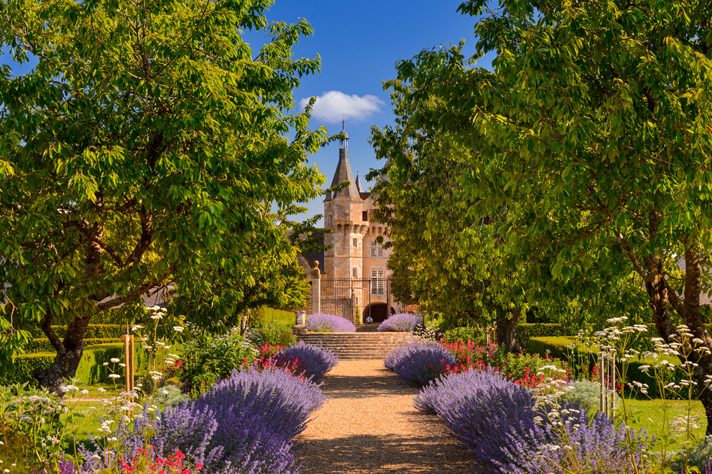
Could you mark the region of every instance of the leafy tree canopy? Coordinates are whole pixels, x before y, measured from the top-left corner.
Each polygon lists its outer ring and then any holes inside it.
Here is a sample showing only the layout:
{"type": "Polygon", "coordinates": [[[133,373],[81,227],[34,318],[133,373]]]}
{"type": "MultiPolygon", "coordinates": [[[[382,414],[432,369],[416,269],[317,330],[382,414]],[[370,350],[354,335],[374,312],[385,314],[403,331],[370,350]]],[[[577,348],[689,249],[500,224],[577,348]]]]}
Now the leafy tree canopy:
{"type": "MultiPolygon", "coordinates": [[[[438,132],[471,152],[470,167],[462,182],[474,201],[473,211],[486,216],[495,208],[510,207],[500,231],[515,261],[524,266],[529,287],[556,297],[554,290],[565,288],[570,296],[582,297],[622,286],[636,296],[642,287],[658,332],[667,342],[677,339],[676,323],[683,323],[710,349],[712,341],[701,320],[699,306],[701,292],[709,290],[712,210],[712,141],[710,92],[712,88],[712,4],[706,1],[678,0],[589,1],[585,2],[506,0],[496,5],[480,0],[469,1],[459,7],[464,14],[483,15],[476,25],[477,55],[465,59],[461,47],[423,51],[417,58],[398,64],[398,79],[410,87],[406,100],[414,112],[408,122],[412,128],[438,132]],[[473,66],[474,61],[494,50],[493,72],[473,66]],[[593,274],[589,286],[565,285],[593,274]]],[[[703,387],[705,376],[712,373],[712,356],[696,353],[696,381],[703,387]]],[[[707,390],[701,397],[712,422],[712,397],[707,390]]]]}
{"type": "Polygon", "coordinates": [[[326,139],[325,130],[309,131],[307,113],[289,114],[295,106],[292,93],[301,76],[319,71],[320,58],[293,59],[292,47],[313,29],[303,20],[293,25],[267,22],[264,14],[272,1],[182,1],[134,2],[130,0],[76,2],[69,0],[0,0],[0,41],[19,62],[34,58],[39,62],[29,74],[13,77],[7,64],[0,69],[0,253],[3,263],[0,278],[13,286],[7,292],[15,306],[15,322],[40,325],[59,354],[53,367],[35,374],[48,388],[59,389],[62,378],[72,375],[81,356],[83,335],[93,315],[138,297],[151,288],[174,284],[183,294],[238,304],[248,300],[251,288],[264,284],[295,252],[287,242],[289,227],[286,216],[299,212],[298,204],[314,198],[325,178],[306,160],[326,139]],[[243,29],[264,30],[270,39],[256,52],[241,37],[243,29]],[[66,339],[60,340],[50,328],[55,323],[69,323],[66,339]]]}

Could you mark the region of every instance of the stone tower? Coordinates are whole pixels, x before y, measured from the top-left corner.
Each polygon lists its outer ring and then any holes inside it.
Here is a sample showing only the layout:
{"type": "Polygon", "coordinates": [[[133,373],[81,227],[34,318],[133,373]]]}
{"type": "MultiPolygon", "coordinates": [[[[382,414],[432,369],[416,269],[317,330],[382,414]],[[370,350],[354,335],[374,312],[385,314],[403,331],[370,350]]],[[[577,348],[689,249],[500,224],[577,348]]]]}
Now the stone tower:
{"type": "Polygon", "coordinates": [[[334,232],[326,235],[326,243],[333,247],[325,252],[324,262],[325,266],[324,270],[330,279],[364,279],[363,268],[363,236],[368,228],[368,222],[363,220],[363,202],[349,163],[348,144],[348,136],[342,124],[342,137],[339,143],[339,159],[331,187],[348,181],[349,185],[339,191],[328,193],[324,201],[324,211],[325,227],[334,232]]]}

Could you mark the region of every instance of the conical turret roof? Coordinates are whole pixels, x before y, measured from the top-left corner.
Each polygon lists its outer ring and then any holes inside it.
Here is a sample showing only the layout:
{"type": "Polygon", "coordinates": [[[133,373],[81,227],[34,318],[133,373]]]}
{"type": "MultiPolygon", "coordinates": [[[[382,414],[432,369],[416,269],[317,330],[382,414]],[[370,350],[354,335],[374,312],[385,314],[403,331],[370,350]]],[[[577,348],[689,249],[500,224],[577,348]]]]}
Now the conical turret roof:
{"type": "Polygon", "coordinates": [[[336,200],[360,200],[360,191],[356,180],[355,180],[350,166],[348,154],[348,136],[343,129],[342,132],[346,137],[340,140],[339,159],[331,186],[332,187],[347,181],[350,183],[347,187],[337,192],[327,194],[325,201],[336,200]]]}

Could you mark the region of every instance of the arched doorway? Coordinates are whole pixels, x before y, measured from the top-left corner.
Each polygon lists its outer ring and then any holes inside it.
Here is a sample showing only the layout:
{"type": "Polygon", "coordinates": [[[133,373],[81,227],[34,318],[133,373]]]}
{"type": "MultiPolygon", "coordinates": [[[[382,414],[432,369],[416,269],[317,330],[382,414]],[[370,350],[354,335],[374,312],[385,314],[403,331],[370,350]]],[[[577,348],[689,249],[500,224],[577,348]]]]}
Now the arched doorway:
{"type": "Polygon", "coordinates": [[[390,313],[388,310],[388,305],[385,303],[373,303],[365,308],[364,313],[363,321],[365,322],[369,315],[372,317],[374,323],[378,323],[382,322],[389,317],[389,313],[393,315],[394,311],[392,307],[390,313]]]}

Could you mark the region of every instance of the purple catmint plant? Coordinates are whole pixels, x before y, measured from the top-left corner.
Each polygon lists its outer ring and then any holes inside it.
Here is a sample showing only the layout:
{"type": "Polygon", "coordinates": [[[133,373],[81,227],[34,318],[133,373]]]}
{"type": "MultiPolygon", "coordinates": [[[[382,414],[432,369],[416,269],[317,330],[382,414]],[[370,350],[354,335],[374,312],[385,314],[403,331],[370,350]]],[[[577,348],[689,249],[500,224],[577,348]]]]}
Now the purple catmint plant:
{"type": "MultiPolygon", "coordinates": [[[[175,407],[164,409],[159,418],[152,420],[150,428],[144,420],[135,420],[133,430],[117,429],[117,435],[126,449],[123,457],[134,455],[138,449],[150,444],[155,446],[155,455],[164,457],[179,450],[186,454],[186,462],[194,464],[199,462],[205,466],[204,471],[217,474],[270,473],[284,474],[299,473],[299,466],[295,456],[295,437],[304,430],[309,416],[323,404],[325,399],[317,385],[307,378],[295,377],[287,371],[277,368],[262,370],[233,371],[231,377],[215,384],[210,391],[194,401],[186,401],[175,407]]],[[[96,452],[98,459],[104,459],[105,452],[96,452]]]]}
{"type": "Polygon", "coordinates": [[[415,385],[422,386],[428,385],[432,381],[447,371],[447,368],[455,365],[457,361],[454,355],[442,347],[439,343],[431,342],[413,342],[395,349],[384,358],[384,365],[395,372],[404,382],[415,385]]]}
{"type": "Polygon", "coordinates": [[[510,459],[503,448],[510,442],[511,436],[520,433],[526,433],[535,428],[533,408],[534,404],[533,397],[527,389],[508,381],[500,374],[489,368],[483,371],[470,371],[449,374],[427,386],[414,399],[414,405],[418,409],[436,414],[445,421],[450,432],[458,441],[472,453],[476,464],[483,472],[501,473],[500,466],[507,464],[510,459]]]}
{"type": "Polygon", "coordinates": [[[321,378],[338,364],[338,358],[331,350],[317,345],[307,344],[302,341],[299,343],[285,348],[279,351],[275,357],[277,359],[281,357],[287,358],[291,360],[298,359],[305,368],[307,375],[311,376],[312,380],[317,380],[321,378]]]}
{"type": "Polygon", "coordinates": [[[378,328],[378,332],[412,332],[417,324],[415,315],[407,313],[398,313],[392,315],[381,323],[378,328]]]}
{"type": "Polygon", "coordinates": [[[322,313],[315,313],[307,317],[306,325],[307,331],[318,332],[356,332],[356,327],[352,322],[342,317],[334,315],[322,313]]]}

